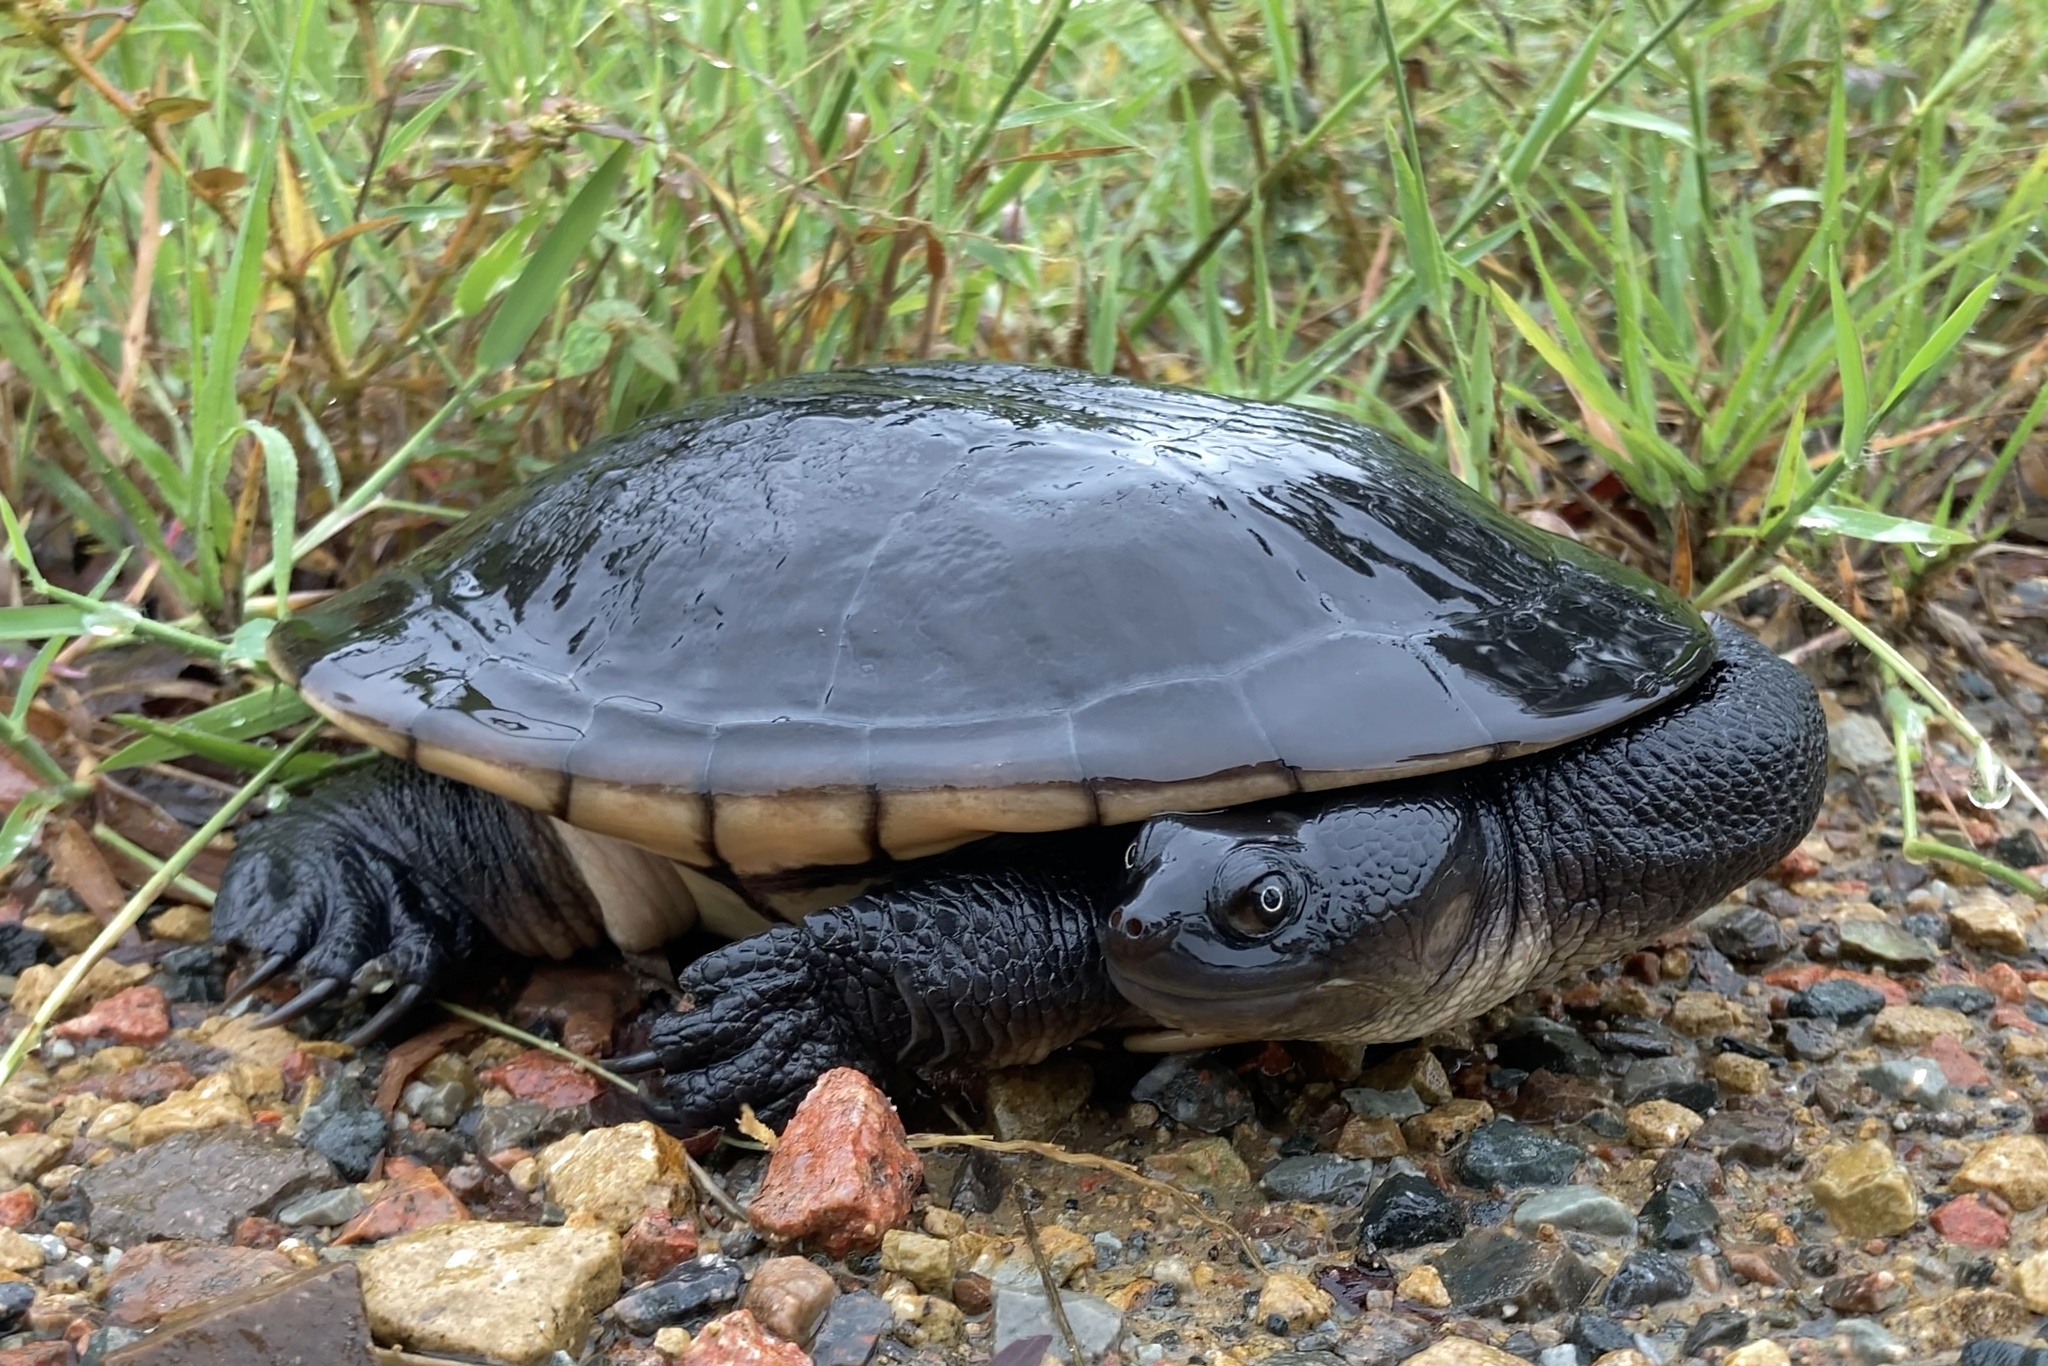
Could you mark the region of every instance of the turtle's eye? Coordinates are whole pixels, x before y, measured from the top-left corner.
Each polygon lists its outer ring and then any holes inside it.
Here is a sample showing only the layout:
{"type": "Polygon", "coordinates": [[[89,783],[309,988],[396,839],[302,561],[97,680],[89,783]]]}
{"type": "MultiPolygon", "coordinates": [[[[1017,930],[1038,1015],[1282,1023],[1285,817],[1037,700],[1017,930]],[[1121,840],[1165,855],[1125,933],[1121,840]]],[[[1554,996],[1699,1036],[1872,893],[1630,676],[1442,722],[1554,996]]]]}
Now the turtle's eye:
{"type": "Polygon", "coordinates": [[[1253,880],[1229,899],[1224,908],[1224,916],[1231,928],[1245,935],[1264,936],[1283,924],[1301,906],[1301,892],[1295,880],[1278,871],[1267,873],[1253,880]]]}
{"type": "Polygon", "coordinates": [[[1124,866],[1126,870],[1131,870],[1136,867],[1139,855],[1139,845],[1138,841],[1133,841],[1126,849],[1124,857],[1124,866]]]}

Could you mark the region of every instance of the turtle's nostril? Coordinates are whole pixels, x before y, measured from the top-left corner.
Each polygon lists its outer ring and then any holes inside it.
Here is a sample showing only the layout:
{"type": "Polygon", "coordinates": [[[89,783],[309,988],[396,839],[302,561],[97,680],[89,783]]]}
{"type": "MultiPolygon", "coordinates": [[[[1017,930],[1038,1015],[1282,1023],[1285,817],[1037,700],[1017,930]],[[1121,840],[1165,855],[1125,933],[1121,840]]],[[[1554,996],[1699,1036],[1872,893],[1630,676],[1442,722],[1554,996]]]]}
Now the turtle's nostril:
{"type": "Polygon", "coordinates": [[[1133,916],[1122,918],[1121,929],[1126,936],[1134,940],[1143,938],[1147,932],[1147,927],[1144,921],[1140,918],[1133,916]]]}

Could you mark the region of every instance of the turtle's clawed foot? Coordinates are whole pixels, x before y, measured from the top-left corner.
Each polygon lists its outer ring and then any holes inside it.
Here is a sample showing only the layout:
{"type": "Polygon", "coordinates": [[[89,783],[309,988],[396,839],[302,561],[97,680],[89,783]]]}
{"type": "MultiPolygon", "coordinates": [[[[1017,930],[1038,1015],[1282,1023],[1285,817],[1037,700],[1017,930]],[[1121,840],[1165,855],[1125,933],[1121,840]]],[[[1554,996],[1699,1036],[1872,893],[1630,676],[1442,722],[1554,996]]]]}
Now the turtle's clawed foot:
{"type": "Polygon", "coordinates": [[[223,878],[212,917],[214,938],[260,958],[230,996],[230,1007],[245,1007],[259,989],[282,979],[296,984],[296,995],[259,1018],[261,1027],[289,1024],[326,1005],[356,1001],[389,990],[372,1017],[349,1038],[363,1044],[387,1031],[442,979],[449,964],[466,958],[475,949],[476,928],[442,877],[402,862],[362,828],[346,801],[336,803],[325,789],[244,830],[223,878]]]}
{"type": "Polygon", "coordinates": [[[687,967],[680,980],[688,1008],[664,1015],[655,1023],[649,1052],[614,1062],[635,1071],[659,1068],[663,1075],[652,1085],[654,1110],[680,1129],[730,1123],[745,1104],[773,1124],[787,1116],[821,1073],[841,1065],[877,1071],[877,1060],[831,1008],[831,996],[814,972],[812,952],[798,927],[779,927],[764,934],[716,950],[687,967]]]}

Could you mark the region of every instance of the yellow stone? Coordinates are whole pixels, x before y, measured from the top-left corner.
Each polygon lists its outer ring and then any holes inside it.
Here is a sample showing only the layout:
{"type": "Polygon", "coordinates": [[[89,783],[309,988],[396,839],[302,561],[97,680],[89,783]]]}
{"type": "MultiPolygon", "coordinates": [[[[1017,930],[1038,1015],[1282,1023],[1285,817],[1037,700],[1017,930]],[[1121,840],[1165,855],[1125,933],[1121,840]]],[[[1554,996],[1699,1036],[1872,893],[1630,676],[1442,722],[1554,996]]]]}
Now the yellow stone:
{"type": "Polygon", "coordinates": [[[1633,1348],[1628,1348],[1606,1353],[1595,1359],[1591,1366],[1655,1366],[1655,1363],[1641,1352],[1633,1348]]]}
{"type": "Polygon", "coordinates": [[[1461,1098],[1447,1101],[1422,1114],[1411,1116],[1402,1123],[1402,1134],[1409,1147],[1426,1152],[1441,1153],[1449,1150],[1493,1117],[1493,1108],[1483,1100],[1461,1098]]]}
{"type": "Polygon", "coordinates": [[[1752,1022],[1739,1003],[1715,992],[1690,991],[1678,993],[1666,1022],[1678,1032],[1695,1037],[1734,1032],[1752,1022]]]}
{"type": "Polygon", "coordinates": [[[13,1229],[0,1228],[0,1270],[19,1273],[39,1270],[44,1266],[47,1258],[40,1244],[13,1229]]]}
{"type": "Polygon", "coordinates": [[[2029,948],[2027,929],[2033,918],[2031,904],[2024,913],[2008,898],[1988,890],[1978,890],[1950,912],[1951,926],[1955,937],[1970,946],[2010,956],[2025,954],[2029,948]]]}
{"type": "Polygon", "coordinates": [[[1269,1327],[1274,1319],[1281,1321],[1289,1334],[1306,1332],[1330,1317],[1334,1304],[1333,1298],[1302,1275],[1284,1272],[1275,1272],[1268,1275],[1258,1297],[1254,1318],[1257,1325],[1269,1327]]]}
{"type": "Polygon", "coordinates": [[[653,1338],[653,1346],[658,1353],[672,1360],[681,1358],[688,1350],[692,1342],[692,1337],[689,1331],[679,1326],[672,1325],[658,1329],[653,1338]]]}
{"type": "Polygon", "coordinates": [[[2014,1278],[2015,1287],[2030,1311],[2039,1314],[2048,1314],[2048,1252],[2037,1252],[2023,1260],[2015,1269],[2014,1278]]]}
{"type": "Polygon", "coordinates": [[[58,1164],[69,1153],[70,1145],[67,1139],[39,1133],[0,1137],[0,1186],[11,1187],[33,1181],[58,1164]]]}
{"type": "Polygon", "coordinates": [[[2026,1213],[2048,1202],[2048,1143],[2036,1135],[2005,1135],[1982,1144],[1950,1179],[1950,1187],[1957,1192],[1988,1191],[1996,1193],[2018,1211],[2026,1213]]]}
{"type": "Polygon", "coordinates": [[[1731,1052],[1717,1054],[1710,1067],[1710,1072],[1723,1089],[1733,1094],[1746,1095],[1762,1095],[1770,1086],[1772,1069],[1766,1061],[1731,1052]]]}
{"type": "Polygon", "coordinates": [[[97,938],[102,928],[98,919],[87,911],[64,913],[42,912],[26,916],[22,923],[24,928],[44,935],[60,954],[69,955],[82,954],[97,938]]]}
{"type": "Polygon", "coordinates": [[[1435,1105],[1450,1100],[1453,1093],[1446,1073],[1441,1063],[1428,1048],[1418,1045],[1401,1051],[1364,1074],[1359,1084],[1369,1089],[1394,1090],[1412,1086],[1420,1099],[1426,1104],[1435,1105]]]}
{"type": "Polygon", "coordinates": [[[1947,1008],[1906,1005],[1885,1007],[1876,1015],[1871,1027],[1871,1037],[1875,1042],[1910,1047],[1922,1047],[1944,1033],[1961,1040],[1968,1040],[1974,1031],[1971,1021],[1961,1013],[1947,1008]]]}
{"type": "Polygon", "coordinates": [[[619,1238],[606,1228],[544,1227],[467,1220],[430,1228],[377,1245],[358,1262],[365,1305],[375,1339],[417,1351],[486,1358],[522,1366],[540,1366],[558,1352],[581,1352],[594,1315],[617,1299],[621,1282],[619,1238]]]}
{"type": "Polygon", "coordinates": [[[628,1230],[650,1207],[686,1215],[695,1208],[684,1149],[674,1137],[650,1122],[641,1121],[569,1136],[550,1145],[538,1157],[548,1196],[571,1215],[581,1215],[617,1232],[628,1230]]]}
{"type": "Polygon", "coordinates": [[[943,1238],[892,1229],[884,1232],[881,1250],[881,1269],[904,1276],[926,1295],[949,1293],[954,1275],[953,1245],[943,1238]]]}
{"type": "MultiPolygon", "coordinates": [[[[57,1017],[61,1019],[82,1012],[91,1006],[147,979],[154,970],[147,964],[126,965],[103,959],[93,965],[71,994],[57,1017]]],[[[72,956],[58,965],[36,964],[19,974],[11,1000],[14,1007],[25,1015],[33,1015],[48,999],[63,976],[70,971],[77,958],[72,956]]]]}
{"type": "Polygon", "coordinates": [[[1703,1117],[1683,1106],[1669,1100],[1654,1100],[1641,1103],[1630,1108],[1625,1116],[1630,1142],[1641,1148],[1670,1148],[1685,1142],[1704,1124],[1703,1117]]]}
{"type": "Polygon", "coordinates": [[[253,1116],[248,1103],[223,1084],[227,1079],[218,1075],[206,1079],[193,1088],[172,1093],[159,1103],[143,1109],[130,1120],[131,1137],[137,1147],[146,1146],[174,1134],[215,1128],[233,1124],[253,1125],[253,1116]]]}
{"type": "Polygon", "coordinates": [[[1418,1305],[1433,1308],[1448,1308],[1450,1297],[1439,1272],[1434,1266],[1422,1264],[1401,1275],[1396,1287],[1396,1296],[1418,1305]]]}
{"type": "Polygon", "coordinates": [[[1458,1336],[1447,1336],[1417,1354],[1406,1359],[1404,1366],[1527,1366],[1527,1360],[1486,1344],[1458,1336]]]}
{"type": "Polygon", "coordinates": [[[196,906],[176,905],[158,915],[147,924],[148,931],[153,937],[184,943],[205,943],[211,939],[210,914],[196,906]]]}
{"type": "Polygon", "coordinates": [[[1844,1147],[1830,1156],[1812,1186],[1813,1195],[1844,1235],[1857,1238],[1897,1235],[1912,1228],[1918,1217],[1918,1202],[1912,1183],[1884,1141],[1871,1140],[1844,1147]]]}
{"type": "Polygon", "coordinates": [[[1786,1349],[1775,1341],[1768,1339],[1762,1339],[1744,1345],[1722,1358],[1720,1366],[1791,1366],[1791,1359],[1786,1349]]]}

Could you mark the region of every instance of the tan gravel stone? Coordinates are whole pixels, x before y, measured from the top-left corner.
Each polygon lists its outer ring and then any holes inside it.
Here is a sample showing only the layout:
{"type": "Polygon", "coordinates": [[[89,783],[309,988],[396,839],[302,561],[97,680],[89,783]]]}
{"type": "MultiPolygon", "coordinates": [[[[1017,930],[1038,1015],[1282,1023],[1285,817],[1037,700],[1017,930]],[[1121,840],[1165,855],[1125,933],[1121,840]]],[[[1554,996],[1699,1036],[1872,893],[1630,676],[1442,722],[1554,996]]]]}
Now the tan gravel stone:
{"type": "Polygon", "coordinates": [[[0,1271],[20,1273],[38,1270],[44,1266],[47,1258],[40,1244],[12,1229],[0,1228],[0,1271]]]}
{"type": "Polygon", "coordinates": [[[187,1090],[174,1092],[158,1104],[144,1108],[130,1121],[130,1133],[137,1147],[146,1146],[177,1133],[193,1132],[235,1124],[250,1125],[254,1120],[248,1103],[232,1091],[225,1077],[214,1076],[187,1090]]]}
{"type": "Polygon", "coordinates": [[[363,1291],[376,1338],[421,1351],[480,1356],[527,1366],[538,1366],[555,1352],[579,1353],[594,1315],[617,1298],[621,1280],[619,1238],[609,1230],[587,1227],[540,1227],[468,1221],[437,1226],[378,1245],[360,1259],[363,1291]]]}
{"type": "Polygon", "coordinates": [[[1938,1035],[1949,1034],[1963,1041],[1973,1036],[1972,1022],[1960,1012],[1944,1008],[1906,1005],[1884,1007],[1871,1024],[1871,1038],[1876,1042],[1916,1048],[1925,1045],[1938,1035]]]}
{"type": "Polygon", "coordinates": [[[1353,1116],[1346,1121],[1336,1142],[1335,1151],[1341,1156],[1358,1159],[1378,1160],[1403,1155],[1409,1150],[1398,1120],[1386,1117],[1353,1116]]]}
{"type": "Polygon", "coordinates": [[[1447,1336],[1406,1360],[1405,1366],[1527,1366],[1526,1360],[1484,1343],[1453,1335],[1447,1336]]]}
{"type": "Polygon", "coordinates": [[[1889,1236],[1910,1230],[1918,1218],[1918,1204],[1913,1185],[1885,1142],[1870,1140],[1842,1148],[1829,1157],[1812,1185],[1813,1196],[1843,1233],[1853,1238],[1889,1236]]]}
{"type": "Polygon", "coordinates": [[[573,1215],[580,1214],[623,1234],[652,1206],[682,1216],[694,1211],[694,1199],[684,1151],[678,1140],[653,1124],[643,1121],[595,1130],[561,1139],[540,1152],[539,1160],[549,1197],[573,1215]]]}
{"type": "Polygon", "coordinates": [[[32,1181],[55,1166],[69,1153],[69,1140],[45,1134],[30,1133],[0,1137],[0,1186],[10,1187],[32,1181]]]}
{"type": "Polygon", "coordinates": [[[1494,1117],[1494,1111],[1488,1103],[1476,1099],[1453,1099],[1422,1114],[1412,1116],[1402,1122],[1402,1132],[1405,1140],[1412,1149],[1433,1153],[1446,1152],[1494,1117]]]}
{"type": "Polygon", "coordinates": [[[1289,1333],[1305,1332],[1328,1318],[1334,1307],[1333,1298],[1302,1275],[1275,1271],[1267,1276],[1259,1295],[1253,1317],[1256,1324],[1267,1328],[1275,1317],[1284,1323],[1289,1333]]]}
{"type": "Polygon", "coordinates": [[[148,923],[147,928],[152,937],[184,943],[205,943],[211,938],[210,913],[192,905],[176,905],[158,915],[148,923]]]}
{"type": "Polygon", "coordinates": [[[1635,1105],[1627,1111],[1626,1120],[1629,1140],[1639,1148],[1662,1148],[1675,1147],[1690,1138],[1704,1123],[1703,1117],[1683,1106],[1669,1100],[1652,1100],[1635,1105]]]}
{"type": "Polygon", "coordinates": [[[1397,1283],[1396,1297],[1430,1308],[1448,1308],[1450,1297],[1439,1272],[1435,1267],[1425,1264],[1418,1266],[1403,1274],[1397,1283]]]}
{"type": "Polygon", "coordinates": [[[671,1360],[680,1359],[692,1345],[692,1335],[687,1329],[673,1325],[658,1329],[653,1338],[654,1349],[671,1360]]]}
{"type": "Polygon", "coordinates": [[[1147,1166],[1184,1188],[1197,1193],[1208,1192],[1222,1198],[1247,1189],[1251,1184],[1251,1177],[1242,1159],[1226,1138],[1215,1136],[1192,1140],[1175,1149],[1148,1157],[1147,1166]]]}
{"type": "Polygon", "coordinates": [[[2027,931],[2035,916],[2030,904],[2023,911],[2020,903],[1989,890],[1979,890],[1968,897],[1950,913],[1951,927],[1955,938],[1970,946],[1997,953],[2016,956],[2026,953],[2029,948],[2027,931]]]}
{"type": "MultiPolygon", "coordinates": [[[[59,1018],[78,1014],[121,991],[146,981],[153,971],[148,964],[121,964],[103,958],[89,970],[66,1002],[59,1018]]],[[[58,983],[77,960],[73,956],[56,965],[34,964],[19,975],[11,1000],[14,1007],[25,1015],[32,1015],[48,998],[58,983]]]]}
{"type": "Polygon", "coordinates": [[[1643,1353],[1633,1348],[1604,1353],[1593,1361],[1592,1366],[1657,1366],[1654,1362],[1643,1353]]]}
{"type": "Polygon", "coordinates": [[[1381,1090],[1397,1090],[1411,1085],[1423,1103],[1434,1105],[1450,1100],[1453,1094],[1447,1075],[1441,1063],[1428,1048],[1419,1045],[1401,1051],[1364,1074],[1359,1083],[1363,1087],[1381,1090]]]}
{"type": "Polygon", "coordinates": [[[98,918],[88,912],[78,911],[65,913],[41,912],[26,916],[22,922],[24,928],[43,934],[61,955],[81,955],[96,939],[102,928],[98,918]]]}
{"type": "Polygon", "coordinates": [[[944,1294],[950,1289],[955,1271],[952,1245],[943,1238],[892,1229],[882,1234],[881,1265],[884,1270],[903,1275],[926,1294],[944,1294]]]}
{"type": "Polygon", "coordinates": [[[1750,1016],[1738,1002],[1716,992],[1688,991],[1678,994],[1666,1022],[1672,1028],[1686,1035],[1698,1037],[1732,1032],[1742,1029],[1752,1023],[1750,1016]]]}
{"type": "Polygon", "coordinates": [[[2036,1135],[2006,1135],[1980,1145],[1950,1179],[1951,1188],[1958,1192],[1989,1191],[1998,1195],[2018,1211],[2027,1212],[2048,1202],[2048,1143],[2036,1135]]]}
{"type": "Polygon", "coordinates": [[[1755,1095],[1764,1093],[1770,1085],[1772,1069],[1766,1061],[1731,1052],[1716,1055],[1710,1067],[1711,1074],[1724,1090],[1737,1095],[1755,1095]]]}
{"type": "Polygon", "coordinates": [[[1791,1359],[1786,1349],[1773,1340],[1764,1339],[1743,1345],[1721,1359],[1720,1366],[1790,1366],[1791,1359]]]}
{"type": "Polygon", "coordinates": [[[2020,1262],[2014,1271],[2014,1286],[2030,1311],[2039,1314],[2048,1314],[2048,1252],[2037,1252],[2020,1262]]]}

